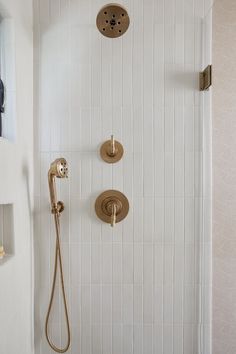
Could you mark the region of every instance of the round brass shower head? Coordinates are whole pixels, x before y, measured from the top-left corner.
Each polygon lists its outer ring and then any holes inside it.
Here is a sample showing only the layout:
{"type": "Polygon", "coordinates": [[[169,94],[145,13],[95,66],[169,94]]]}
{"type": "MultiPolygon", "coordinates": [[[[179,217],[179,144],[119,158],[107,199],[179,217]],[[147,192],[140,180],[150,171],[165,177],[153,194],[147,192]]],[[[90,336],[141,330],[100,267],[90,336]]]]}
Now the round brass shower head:
{"type": "Polygon", "coordinates": [[[118,4],[109,4],[102,7],[102,9],[98,13],[96,22],[99,30],[104,36],[111,38],[115,38],[119,37],[124,34],[127,30],[130,22],[128,13],[124,7],[118,4]]]}

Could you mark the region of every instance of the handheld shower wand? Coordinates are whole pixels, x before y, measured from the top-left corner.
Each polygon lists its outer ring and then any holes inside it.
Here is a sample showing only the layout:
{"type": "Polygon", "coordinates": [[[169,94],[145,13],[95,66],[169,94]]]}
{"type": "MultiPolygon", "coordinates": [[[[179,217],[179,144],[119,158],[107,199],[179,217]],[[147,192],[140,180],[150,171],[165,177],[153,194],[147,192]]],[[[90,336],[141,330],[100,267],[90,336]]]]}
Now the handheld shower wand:
{"type": "Polygon", "coordinates": [[[48,174],[48,179],[50,195],[51,203],[51,211],[54,216],[54,218],[56,233],[55,259],[52,287],[48,309],[46,317],[45,328],[45,332],[48,343],[52,349],[56,352],[61,353],[65,353],[69,349],[71,337],[69,319],[67,305],[65,290],[64,281],[62,261],[60,242],[60,224],[59,220],[60,214],[64,209],[64,205],[63,202],[57,200],[56,185],[55,178],[68,178],[68,168],[67,161],[63,158],[59,158],[54,161],[51,165],[48,174]],[[59,348],[55,346],[52,342],[49,337],[49,333],[48,329],[49,325],[49,319],[52,308],[53,301],[54,297],[57,273],[58,269],[58,262],[59,260],[59,265],[61,284],[65,315],[66,320],[67,334],[67,342],[65,348],[59,348]]]}

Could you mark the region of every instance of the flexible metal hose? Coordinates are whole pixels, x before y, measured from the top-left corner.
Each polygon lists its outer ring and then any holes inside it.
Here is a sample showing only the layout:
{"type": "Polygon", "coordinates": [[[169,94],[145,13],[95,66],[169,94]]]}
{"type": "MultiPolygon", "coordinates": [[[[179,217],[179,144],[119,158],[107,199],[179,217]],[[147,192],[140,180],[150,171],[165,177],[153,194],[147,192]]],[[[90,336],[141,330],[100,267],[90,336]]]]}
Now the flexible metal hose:
{"type": "Polygon", "coordinates": [[[64,280],[61,251],[60,242],[60,232],[59,213],[57,212],[58,213],[54,213],[54,217],[56,233],[55,257],[53,279],[50,300],[46,317],[45,328],[46,340],[47,338],[48,343],[53,350],[58,353],[64,353],[69,349],[71,338],[69,319],[67,305],[65,290],[64,281],[64,280]],[[62,297],[63,295],[64,308],[66,320],[67,334],[67,342],[65,347],[64,348],[60,348],[56,347],[50,339],[49,336],[49,329],[48,331],[49,323],[49,319],[52,308],[55,290],[56,280],[58,268],[58,262],[59,260],[60,277],[61,281],[62,297]]]}

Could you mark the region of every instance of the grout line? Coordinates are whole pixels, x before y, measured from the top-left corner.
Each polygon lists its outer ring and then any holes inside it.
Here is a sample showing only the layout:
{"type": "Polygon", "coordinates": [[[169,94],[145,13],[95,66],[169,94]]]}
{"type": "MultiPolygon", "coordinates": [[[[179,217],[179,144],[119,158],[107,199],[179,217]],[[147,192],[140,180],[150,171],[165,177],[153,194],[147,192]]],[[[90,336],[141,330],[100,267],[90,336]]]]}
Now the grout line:
{"type": "MultiPolygon", "coordinates": [[[[173,354],[175,353],[174,345],[175,331],[175,321],[174,323],[175,318],[174,314],[175,306],[175,257],[176,250],[175,246],[176,242],[176,227],[175,229],[176,221],[176,209],[175,196],[176,192],[175,187],[175,173],[176,167],[175,160],[176,156],[175,141],[175,132],[176,126],[175,122],[176,106],[176,90],[174,87],[173,94],[174,103],[173,110],[173,193],[174,197],[173,204],[173,227],[173,240],[174,244],[173,249],[173,259],[172,270],[173,274],[172,293],[172,348],[173,354]]],[[[175,64],[176,60],[175,56],[176,50],[176,44],[175,35],[173,34],[174,49],[173,54],[173,63],[175,64]]],[[[174,29],[176,26],[176,0],[173,5],[174,7],[174,29]]]]}
{"type": "MultiPolygon", "coordinates": [[[[144,1],[146,0],[142,0],[141,5],[142,3],[142,25],[143,29],[142,36],[142,46],[143,50],[142,57],[142,136],[142,176],[143,190],[142,192],[144,196],[144,172],[143,174],[144,168],[144,134],[144,86],[144,35],[144,1]]],[[[142,349],[141,353],[144,354],[144,246],[142,249],[142,349]]],[[[142,227],[142,240],[144,240],[144,213],[142,213],[142,220],[143,218],[142,227]]],[[[144,202],[143,205],[144,207],[144,202]]]]}
{"type": "Polygon", "coordinates": [[[165,39],[166,29],[165,8],[165,4],[164,0],[163,1],[163,8],[164,12],[163,17],[164,17],[163,36],[163,53],[164,59],[163,57],[164,67],[164,79],[163,86],[164,104],[164,108],[163,117],[164,121],[163,128],[164,140],[163,138],[164,159],[164,179],[163,192],[164,196],[163,200],[164,208],[164,226],[163,253],[163,269],[162,290],[162,346],[163,354],[165,350],[164,331],[164,310],[165,304],[164,297],[165,291],[164,293],[165,279],[165,242],[164,242],[166,234],[166,199],[165,195],[166,181],[166,164],[165,153],[166,149],[165,145],[166,145],[165,137],[166,123],[165,125],[166,104],[166,75],[165,54],[166,46],[165,39]]]}

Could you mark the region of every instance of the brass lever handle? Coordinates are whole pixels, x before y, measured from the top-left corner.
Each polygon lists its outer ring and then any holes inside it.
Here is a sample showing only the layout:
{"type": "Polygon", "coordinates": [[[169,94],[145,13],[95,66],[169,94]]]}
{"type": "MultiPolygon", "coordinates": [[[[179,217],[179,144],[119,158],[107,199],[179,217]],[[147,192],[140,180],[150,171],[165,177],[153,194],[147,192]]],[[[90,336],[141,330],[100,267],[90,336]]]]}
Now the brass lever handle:
{"type": "Polygon", "coordinates": [[[115,203],[113,203],[112,206],[111,222],[111,226],[114,227],[116,223],[116,221],[117,207],[115,203]]]}
{"type": "Polygon", "coordinates": [[[100,155],[103,160],[108,163],[115,163],[119,161],[122,157],[124,152],[123,147],[119,142],[114,139],[114,135],[111,135],[111,136],[110,140],[105,141],[102,145],[100,149],[100,155]]]}
{"type": "Polygon", "coordinates": [[[114,135],[111,135],[111,150],[109,155],[113,157],[116,155],[116,149],[115,144],[114,135]]]}

